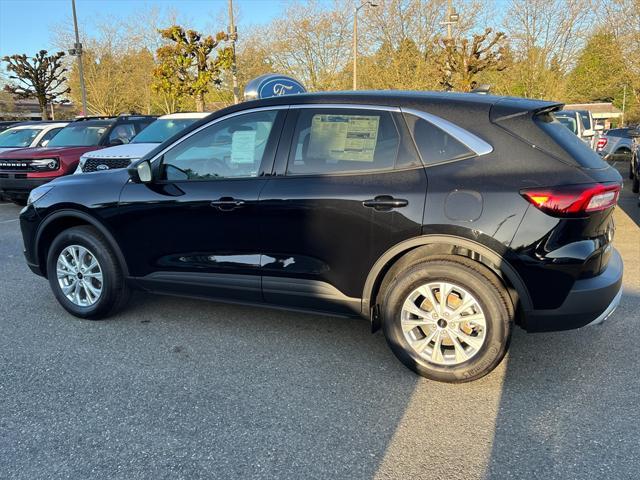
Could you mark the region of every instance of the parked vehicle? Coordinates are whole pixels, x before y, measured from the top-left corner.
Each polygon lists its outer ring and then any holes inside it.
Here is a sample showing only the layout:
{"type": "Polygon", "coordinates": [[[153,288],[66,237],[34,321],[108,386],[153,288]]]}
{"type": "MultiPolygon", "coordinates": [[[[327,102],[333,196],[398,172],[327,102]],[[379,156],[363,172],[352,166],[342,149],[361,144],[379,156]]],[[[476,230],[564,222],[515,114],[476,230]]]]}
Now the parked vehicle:
{"type": "Polygon", "coordinates": [[[565,126],[586,144],[593,149],[595,145],[594,138],[596,135],[596,131],[592,128],[593,122],[590,112],[586,111],[563,110],[553,113],[559,122],[565,126]],[[585,118],[589,119],[590,123],[585,123],[585,118]]]}
{"type": "Polygon", "coordinates": [[[587,142],[592,149],[595,150],[599,139],[602,135],[604,129],[603,125],[600,125],[595,122],[592,113],[588,110],[576,110],[579,114],[581,118],[586,131],[593,131],[594,133],[590,138],[589,142],[587,142]]]}
{"type": "Polygon", "coordinates": [[[132,139],[130,143],[89,152],[82,155],[75,173],[82,173],[128,167],[131,162],[140,158],[155,148],[161,143],[180,132],[188,126],[210,114],[206,112],[190,112],[186,113],[177,113],[161,116],[132,139]]]}
{"type": "Polygon", "coordinates": [[[36,123],[27,123],[14,126],[0,132],[0,154],[13,150],[24,148],[44,147],[58,132],[68,124],[68,122],[38,122],[36,123]]]}
{"type": "Polygon", "coordinates": [[[598,141],[596,151],[603,157],[608,160],[622,159],[626,160],[631,158],[633,147],[632,133],[635,129],[632,127],[625,127],[608,130],[598,141]]]}
{"type": "Polygon", "coordinates": [[[21,123],[20,121],[0,121],[0,132],[1,132],[7,129],[15,126],[21,123]]]}
{"type": "Polygon", "coordinates": [[[31,190],[56,178],[73,173],[77,167],[80,156],[84,153],[111,145],[120,145],[128,141],[153,121],[156,117],[123,115],[116,117],[84,117],[70,123],[54,136],[45,147],[17,149],[0,154],[0,194],[19,204],[24,204],[31,190]]]}
{"type": "Polygon", "coordinates": [[[633,141],[632,146],[632,154],[630,162],[629,177],[632,181],[632,192],[636,193],[640,193],[640,127],[637,127],[634,131],[630,132],[633,141]]]}
{"type": "Polygon", "coordinates": [[[34,190],[20,217],[27,263],[34,272],[47,277],[58,302],[74,316],[93,319],[108,318],[125,305],[131,288],[234,302],[362,316],[370,320],[374,331],[381,326],[392,350],[405,365],[425,377],[448,382],[472,381],[490,372],[505,355],[514,323],[532,332],[571,329],[606,320],[621,299],[622,259],[612,244],[614,229],[612,217],[622,182],[620,175],[552,116],[563,105],[544,101],[452,93],[360,92],[291,95],[248,102],[218,111],[165,143],[126,169],[62,178],[34,190]]]}

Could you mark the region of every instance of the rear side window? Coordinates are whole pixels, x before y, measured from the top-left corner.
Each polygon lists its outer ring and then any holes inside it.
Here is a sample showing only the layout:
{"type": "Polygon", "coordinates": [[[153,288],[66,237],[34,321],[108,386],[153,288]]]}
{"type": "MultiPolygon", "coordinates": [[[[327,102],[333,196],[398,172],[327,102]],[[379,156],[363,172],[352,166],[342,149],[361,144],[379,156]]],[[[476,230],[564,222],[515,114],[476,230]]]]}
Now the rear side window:
{"type": "Polygon", "coordinates": [[[454,160],[475,156],[475,153],[455,138],[431,123],[425,120],[412,115],[406,114],[405,117],[410,131],[414,139],[419,152],[425,165],[431,165],[454,160]]]}
{"type": "Polygon", "coordinates": [[[545,113],[534,116],[534,122],[558,145],[579,165],[585,168],[604,168],[608,165],[603,161],[599,155],[592,150],[577,136],[564,126],[550,113],[545,113]]]}
{"type": "Polygon", "coordinates": [[[629,129],[613,129],[608,131],[606,135],[609,136],[625,138],[631,138],[629,129]]]}
{"type": "Polygon", "coordinates": [[[299,115],[287,169],[289,175],[326,174],[390,169],[394,168],[400,142],[400,137],[393,118],[389,111],[343,109],[302,109],[299,115]]]}

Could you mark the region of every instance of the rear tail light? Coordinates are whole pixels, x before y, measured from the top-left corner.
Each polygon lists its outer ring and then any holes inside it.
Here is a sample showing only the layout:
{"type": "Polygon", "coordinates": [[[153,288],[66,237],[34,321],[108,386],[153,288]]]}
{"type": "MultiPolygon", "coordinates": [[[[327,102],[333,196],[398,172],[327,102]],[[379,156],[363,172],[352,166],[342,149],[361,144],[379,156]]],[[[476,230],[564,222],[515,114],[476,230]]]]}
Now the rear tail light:
{"type": "Polygon", "coordinates": [[[560,187],[526,189],[521,191],[522,196],[539,209],[553,216],[560,217],[579,217],[589,213],[605,210],[616,205],[621,187],[618,183],[573,185],[560,187]]]}
{"type": "Polygon", "coordinates": [[[596,148],[597,151],[599,151],[603,149],[607,144],[608,143],[608,139],[606,138],[600,138],[597,143],[596,148]]]}

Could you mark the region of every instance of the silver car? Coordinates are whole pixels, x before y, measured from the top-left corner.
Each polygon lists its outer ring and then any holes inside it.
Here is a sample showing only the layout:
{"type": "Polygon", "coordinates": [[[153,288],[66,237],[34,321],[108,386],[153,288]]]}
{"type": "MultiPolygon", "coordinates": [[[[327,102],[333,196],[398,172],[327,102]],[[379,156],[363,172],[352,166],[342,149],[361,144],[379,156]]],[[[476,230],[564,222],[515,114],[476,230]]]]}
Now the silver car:
{"type": "Polygon", "coordinates": [[[630,127],[621,128],[611,129],[598,140],[596,151],[606,159],[617,159],[620,157],[628,159],[630,158],[633,150],[633,138],[631,134],[635,129],[630,127]]]}

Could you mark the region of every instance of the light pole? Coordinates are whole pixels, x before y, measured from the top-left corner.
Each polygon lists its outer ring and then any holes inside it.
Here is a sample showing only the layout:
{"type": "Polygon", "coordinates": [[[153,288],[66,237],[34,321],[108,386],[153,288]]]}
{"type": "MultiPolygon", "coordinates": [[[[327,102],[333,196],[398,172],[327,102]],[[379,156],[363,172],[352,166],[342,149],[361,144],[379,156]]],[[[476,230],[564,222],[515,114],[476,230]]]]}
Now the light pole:
{"type": "Polygon", "coordinates": [[[354,8],[353,39],[353,91],[357,90],[357,54],[358,32],[358,14],[359,10],[366,6],[377,7],[378,3],[374,1],[369,0],[364,2],[358,6],[354,8]]]}
{"type": "Polygon", "coordinates": [[[621,126],[625,126],[625,120],[626,100],[626,96],[627,84],[624,84],[623,89],[623,94],[622,113],[621,126]]]}
{"type": "Polygon", "coordinates": [[[80,43],[79,36],[75,4],[75,0],[72,0],[72,8],[74,25],[75,35],[75,41],[74,48],[69,50],[70,55],[77,57],[80,81],[81,89],[82,94],[83,116],[87,116],[87,107],[86,90],[84,78],[82,58],[83,51],[82,50],[82,44],[80,43]]]}
{"type": "Polygon", "coordinates": [[[453,7],[452,4],[452,0],[448,0],[448,4],[446,20],[439,23],[447,26],[447,40],[451,41],[452,37],[452,25],[457,24],[459,20],[459,15],[453,7]]]}
{"type": "Polygon", "coordinates": [[[239,92],[237,75],[236,52],[235,44],[238,37],[237,32],[237,28],[234,23],[233,0],[228,0],[228,11],[230,24],[228,28],[228,39],[231,43],[232,55],[232,63],[231,67],[233,90],[234,104],[239,104],[239,92]]]}

